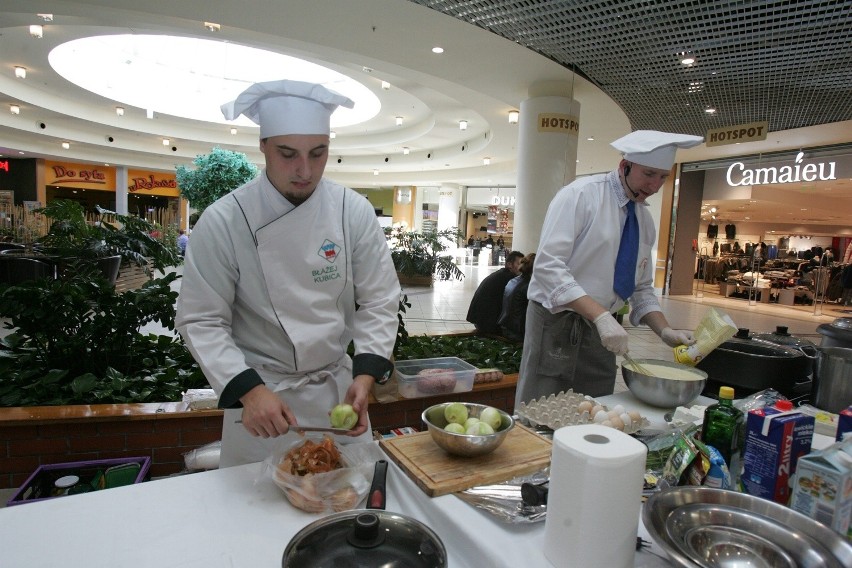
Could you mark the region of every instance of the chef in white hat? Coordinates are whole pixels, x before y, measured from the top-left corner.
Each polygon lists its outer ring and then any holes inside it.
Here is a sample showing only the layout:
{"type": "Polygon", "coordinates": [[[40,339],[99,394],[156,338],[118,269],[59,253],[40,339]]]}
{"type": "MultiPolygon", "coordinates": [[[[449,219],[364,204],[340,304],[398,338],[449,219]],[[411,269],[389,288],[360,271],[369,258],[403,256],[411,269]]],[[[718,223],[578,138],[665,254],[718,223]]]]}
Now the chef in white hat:
{"type": "Polygon", "coordinates": [[[550,203],[545,219],[536,256],[536,265],[528,291],[529,302],[522,359],[515,405],[572,388],[577,392],[592,396],[612,395],[616,376],[616,356],[628,353],[628,334],[613,316],[629,299],[631,324],[646,324],[669,346],[695,343],[691,331],[672,329],[662,311],[653,289],[653,268],[651,250],[656,235],[654,222],[645,201],[657,192],[671,173],[677,149],[695,146],[703,142],[702,137],[654,131],[635,131],[613,142],[612,146],[624,154],[617,169],[608,173],[581,178],[562,188],[550,203]]]}
{"type": "Polygon", "coordinates": [[[390,359],[397,332],[400,289],[384,234],[369,201],[354,191],[322,178],[329,152],[330,117],[338,106],[352,107],[354,102],[318,84],[286,80],[254,84],[221,109],[228,120],[243,114],[260,126],[260,148],[267,164],[261,175],[205,208],[193,232],[193,246],[187,253],[175,324],[225,409],[220,467],[260,461],[287,444],[280,436],[296,437],[290,426],[329,426],[329,412],[339,401],[351,404],[360,418],[347,437],[338,437],[340,442],[369,440],[368,397],[373,383],[386,381],[392,370],[390,359]],[[347,346],[354,341],[354,359],[347,356],[347,346]]]}

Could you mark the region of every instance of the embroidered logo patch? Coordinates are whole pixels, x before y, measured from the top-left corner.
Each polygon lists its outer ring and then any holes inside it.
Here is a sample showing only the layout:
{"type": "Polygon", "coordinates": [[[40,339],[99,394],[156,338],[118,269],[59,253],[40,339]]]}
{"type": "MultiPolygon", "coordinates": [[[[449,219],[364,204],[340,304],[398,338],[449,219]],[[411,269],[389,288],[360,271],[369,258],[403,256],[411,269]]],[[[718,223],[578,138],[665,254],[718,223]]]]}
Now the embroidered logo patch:
{"type": "Polygon", "coordinates": [[[326,260],[330,263],[334,263],[341,248],[336,244],[330,240],[326,239],[318,251],[318,255],[326,260]]]}

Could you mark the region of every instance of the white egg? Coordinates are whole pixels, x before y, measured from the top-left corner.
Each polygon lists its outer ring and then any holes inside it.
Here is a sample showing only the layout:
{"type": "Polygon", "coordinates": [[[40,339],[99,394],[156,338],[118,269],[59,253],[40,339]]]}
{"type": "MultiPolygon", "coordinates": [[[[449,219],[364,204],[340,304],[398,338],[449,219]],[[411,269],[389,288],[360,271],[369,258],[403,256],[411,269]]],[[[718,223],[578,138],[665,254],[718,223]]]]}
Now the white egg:
{"type": "Polygon", "coordinates": [[[633,422],[637,422],[635,423],[641,422],[642,419],[640,413],[637,411],[629,411],[628,414],[633,422]]]}
{"type": "Polygon", "coordinates": [[[620,420],[621,419],[624,424],[625,428],[629,428],[632,424],[632,419],[629,415],[629,414],[625,412],[619,415],[620,420]]]}
{"type": "Polygon", "coordinates": [[[600,423],[608,419],[608,417],[607,412],[603,410],[599,410],[598,412],[594,414],[594,418],[593,418],[595,423],[600,423]]]}
{"type": "Polygon", "coordinates": [[[610,427],[613,427],[613,423],[609,420],[606,420],[601,423],[602,426],[610,427]]]}
{"type": "Polygon", "coordinates": [[[608,419],[610,423],[611,421],[612,427],[613,427],[619,430],[624,430],[624,423],[620,418],[616,416],[616,417],[608,419]]]}
{"type": "Polygon", "coordinates": [[[619,404],[618,404],[614,406],[613,410],[616,411],[619,415],[625,412],[623,405],[619,404]]]}
{"type": "Polygon", "coordinates": [[[592,416],[596,416],[599,411],[603,410],[603,406],[599,405],[594,405],[590,412],[591,417],[592,416]]]}

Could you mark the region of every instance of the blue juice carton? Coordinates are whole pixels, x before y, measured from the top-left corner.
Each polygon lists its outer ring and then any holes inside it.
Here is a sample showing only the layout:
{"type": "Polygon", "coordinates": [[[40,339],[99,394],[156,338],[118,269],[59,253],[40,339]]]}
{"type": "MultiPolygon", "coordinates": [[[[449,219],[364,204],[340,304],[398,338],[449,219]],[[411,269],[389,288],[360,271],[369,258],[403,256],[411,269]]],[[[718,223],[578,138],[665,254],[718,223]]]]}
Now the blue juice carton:
{"type": "Polygon", "coordinates": [[[799,458],[810,453],[814,430],[814,418],[793,410],[789,401],[779,401],[776,406],[748,412],[746,427],[746,436],[743,455],[743,472],[741,478],[742,490],[747,493],[785,505],[789,504],[794,476],[799,458]]]}
{"type": "Polygon", "coordinates": [[[845,436],[852,436],[852,406],[849,406],[838,414],[838,421],[836,437],[836,441],[842,441],[845,436]]]}

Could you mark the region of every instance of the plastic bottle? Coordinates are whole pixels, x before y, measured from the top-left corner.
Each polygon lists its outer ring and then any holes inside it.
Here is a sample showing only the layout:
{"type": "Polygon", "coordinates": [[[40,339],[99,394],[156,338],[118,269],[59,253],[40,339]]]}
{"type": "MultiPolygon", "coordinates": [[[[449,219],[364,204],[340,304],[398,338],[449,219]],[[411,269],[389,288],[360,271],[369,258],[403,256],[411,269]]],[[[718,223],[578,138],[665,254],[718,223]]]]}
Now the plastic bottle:
{"type": "Polygon", "coordinates": [[[703,442],[717,449],[724,458],[730,472],[733,486],[737,487],[741,472],[741,455],[744,443],[745,429],[745,416],[743,412],[733,406],[734,388],[724,386],[719,389],[719,403],[710,406],[705,410],[701,436],[703,442]]]}

